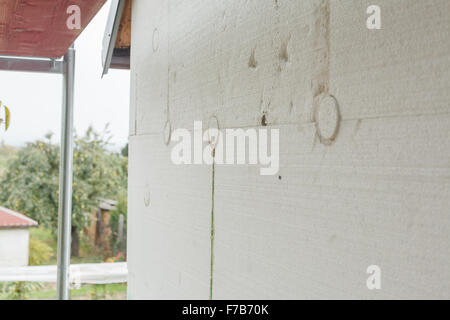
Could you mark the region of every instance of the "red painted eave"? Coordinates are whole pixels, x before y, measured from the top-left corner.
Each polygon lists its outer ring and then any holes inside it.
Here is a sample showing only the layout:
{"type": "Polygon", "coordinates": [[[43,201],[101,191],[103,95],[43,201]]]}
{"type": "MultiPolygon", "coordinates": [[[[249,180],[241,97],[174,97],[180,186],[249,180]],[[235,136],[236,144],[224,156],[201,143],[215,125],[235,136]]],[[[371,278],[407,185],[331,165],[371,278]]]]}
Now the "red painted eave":
{"type": "Polygon", "coordinates": [[[107,0],[0,0],[0,55],[7,55],[41,57],[58,58],[64,55],[67,50],[102,7],[107,0]],[[67,26],[67,21],[70,16],[67,10],[70,5],[75,5],[79,6],[81,14],[81,28],[70,30],[67,26]]]}

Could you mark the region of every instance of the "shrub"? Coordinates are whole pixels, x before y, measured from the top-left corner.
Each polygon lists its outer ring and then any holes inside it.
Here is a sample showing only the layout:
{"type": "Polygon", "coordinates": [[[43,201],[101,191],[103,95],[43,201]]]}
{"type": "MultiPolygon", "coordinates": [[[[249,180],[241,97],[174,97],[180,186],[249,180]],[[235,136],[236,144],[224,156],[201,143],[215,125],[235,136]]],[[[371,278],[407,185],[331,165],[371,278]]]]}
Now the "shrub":
{"type": "Polygon", "coordinates": [[[54,253],[53,249],[47,244],[44,241],[32,238],[31,237],[29,244],[29,265],[39,265],[48,264],[48,263],[52,257],[53,257],[54,253]]]}

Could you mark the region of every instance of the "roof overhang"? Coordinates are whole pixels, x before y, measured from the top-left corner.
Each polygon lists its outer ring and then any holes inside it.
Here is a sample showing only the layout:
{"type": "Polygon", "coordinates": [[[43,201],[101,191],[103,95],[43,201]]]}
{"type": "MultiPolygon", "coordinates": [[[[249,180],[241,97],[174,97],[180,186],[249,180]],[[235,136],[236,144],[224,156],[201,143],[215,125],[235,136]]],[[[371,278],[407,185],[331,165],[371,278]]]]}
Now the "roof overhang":
{"type": "Polygon", "coordinates": [[[103,75],[107,74],[110,69],[130,69],[131,32],[131,0],[113,0],[111,6],[103,41],[102,61],[103,69],[103,75]]]}
{"type": "Polygon", "coordinates": [[[17,56],[55,58],[59,58],[63,56],[67,50],[101,8],[107,0],[0,0],[0,55],[17,56]],[[78,6],[79,10],[80,28],[69,28],[67,22],[76,13],[68,8],[72,6],[78,6]]]}

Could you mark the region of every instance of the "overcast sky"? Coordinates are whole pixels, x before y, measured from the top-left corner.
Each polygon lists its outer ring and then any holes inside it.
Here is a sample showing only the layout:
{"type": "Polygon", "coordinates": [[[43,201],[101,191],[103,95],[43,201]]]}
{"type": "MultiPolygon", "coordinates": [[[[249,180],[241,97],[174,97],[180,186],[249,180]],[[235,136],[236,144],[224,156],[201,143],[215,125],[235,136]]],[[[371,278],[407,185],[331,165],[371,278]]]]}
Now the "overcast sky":
{"type": "MultiPolygon", "coordinates": [[[[129,84],[129,70],[112,70],[102,79],[101,53],[103,36],[110,5],[109,0],[77,40],[75,44],[76,54],[75,103],[74,125],[77,133],[82,134],[91,124],[96,130],[101,130],[108,122],[113,136],[113,148],[117,150],[127,143],[128,136],[129,84]]],[[[62,92],[62,75],[10,72],[0,71],[0,100],[11,109],[11,126],[7,132],[0,131],[0,138],[5,144],[17,146],[41,138],[50,131],[54,133],[54,141],[59,141],[61,116],[62,92]]]]}

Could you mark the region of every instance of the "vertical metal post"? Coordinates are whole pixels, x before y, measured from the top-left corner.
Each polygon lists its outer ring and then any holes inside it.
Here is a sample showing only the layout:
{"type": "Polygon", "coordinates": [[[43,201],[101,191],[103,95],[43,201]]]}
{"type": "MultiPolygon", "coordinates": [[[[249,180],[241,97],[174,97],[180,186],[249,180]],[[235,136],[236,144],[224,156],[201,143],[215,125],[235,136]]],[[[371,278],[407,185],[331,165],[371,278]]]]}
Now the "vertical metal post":
{"type": "Polygon", "coordinates": [[[58,225],[58,255],[57,278],[57,296],[59,300],[69,300],[69,273],[70,265],[71,233],[72,198],[73,160],[73,116],[75,57],[75,50],[72,44],[64,56],[63,77],[63,97],[62,112],[61,135],[60,166],[58,225]]]}

